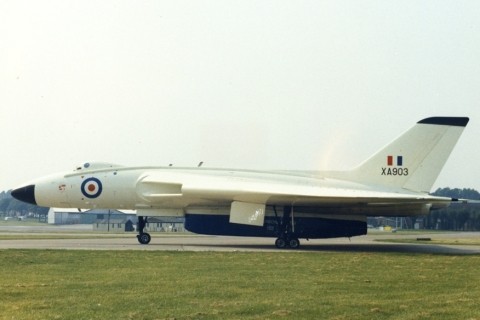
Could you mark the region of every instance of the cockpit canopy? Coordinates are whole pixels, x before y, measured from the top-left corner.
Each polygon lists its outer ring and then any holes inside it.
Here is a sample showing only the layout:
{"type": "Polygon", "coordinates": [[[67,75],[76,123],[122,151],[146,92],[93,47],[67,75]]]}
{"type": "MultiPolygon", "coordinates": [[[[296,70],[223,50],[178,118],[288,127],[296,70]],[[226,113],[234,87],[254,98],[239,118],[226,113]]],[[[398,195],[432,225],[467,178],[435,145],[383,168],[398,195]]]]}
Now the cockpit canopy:
{"type": "Polygon", "coordinates": [[[113,164],[114,163],[100,162],[87,162],[79,166],[78,165],[75,169],[75,171],[86,171],[104,169],[113,168],[122,167],[121,165],[113,164]]]}

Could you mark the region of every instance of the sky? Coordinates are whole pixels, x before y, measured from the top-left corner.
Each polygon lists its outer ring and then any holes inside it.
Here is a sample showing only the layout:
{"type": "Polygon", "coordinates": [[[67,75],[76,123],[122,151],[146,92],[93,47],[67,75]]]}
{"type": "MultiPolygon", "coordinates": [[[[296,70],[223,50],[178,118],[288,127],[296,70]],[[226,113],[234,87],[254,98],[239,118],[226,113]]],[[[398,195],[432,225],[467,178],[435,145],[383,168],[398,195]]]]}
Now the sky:
{"type": "Polygon", "coordinates": [[[260,169],[345,170],[355,166],[422,119],[431,116],[469,116],[470,121],[434,187],[480,188],[480,1],[413,0],[399,1],[380,0],[290,1],[281,0],[131,1],[117,0],[39,1],[5,0],[0,2],[0,191],[17,187],[27,181],[53,173],[72,170],[84,162],[101,161],[131,166],[156,165],[195,166],[201,161],[208,167],[260,169]]]}

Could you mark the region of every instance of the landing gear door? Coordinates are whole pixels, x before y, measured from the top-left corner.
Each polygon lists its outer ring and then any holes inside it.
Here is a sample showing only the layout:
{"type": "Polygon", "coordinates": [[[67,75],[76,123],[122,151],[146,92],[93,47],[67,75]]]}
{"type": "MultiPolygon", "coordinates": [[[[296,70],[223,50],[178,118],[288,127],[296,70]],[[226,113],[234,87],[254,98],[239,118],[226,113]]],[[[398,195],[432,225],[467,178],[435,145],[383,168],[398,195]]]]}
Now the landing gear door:
{"type": "Polygon", "coordinates": [[[237,201],[233,201],[231,205],[230,218],[229,222],[232,223],[248,225],[257,226],[263,226],[264,222],[266,206],[265,204],[251,203],[237,201]]]}

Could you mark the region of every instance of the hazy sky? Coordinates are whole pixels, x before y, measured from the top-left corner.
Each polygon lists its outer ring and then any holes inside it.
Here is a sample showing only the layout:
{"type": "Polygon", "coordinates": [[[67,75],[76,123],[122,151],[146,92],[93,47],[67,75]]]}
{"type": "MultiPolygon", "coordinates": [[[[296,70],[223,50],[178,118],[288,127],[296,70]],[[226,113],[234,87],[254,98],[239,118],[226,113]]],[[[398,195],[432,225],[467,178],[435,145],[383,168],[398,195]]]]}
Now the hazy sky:
{"type": "Polygon", "coordinates": [[[471,120],[434,187],[468,187],[480,190],[480,1],[355,1],[258,1],[88,1],[42,1],[2,0],[0,6],[0,190],[10,189],[28,180],[52,173],[72,170],[81,163],[95,160],[130,165],[160,165],[195,166],[203,160],[204,166],[264,169],[348,169],[362,161],[423,118],[430,116],[468,116],[471,120]]]}

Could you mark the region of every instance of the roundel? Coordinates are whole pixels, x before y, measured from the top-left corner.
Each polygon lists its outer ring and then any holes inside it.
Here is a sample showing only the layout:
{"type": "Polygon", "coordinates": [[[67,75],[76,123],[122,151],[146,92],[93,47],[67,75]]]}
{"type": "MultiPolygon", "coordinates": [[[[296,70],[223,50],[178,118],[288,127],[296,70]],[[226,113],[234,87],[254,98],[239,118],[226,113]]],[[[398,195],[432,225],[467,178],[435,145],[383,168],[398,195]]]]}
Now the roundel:
{"type": "Polygon", "coordinates": [[[96,198],[101,194],[102,190],[102,184],[100,180],[96,178],[92,177],[84,180],[81,186],[81,191],[84,196],[88,198],[96,198]]]}

